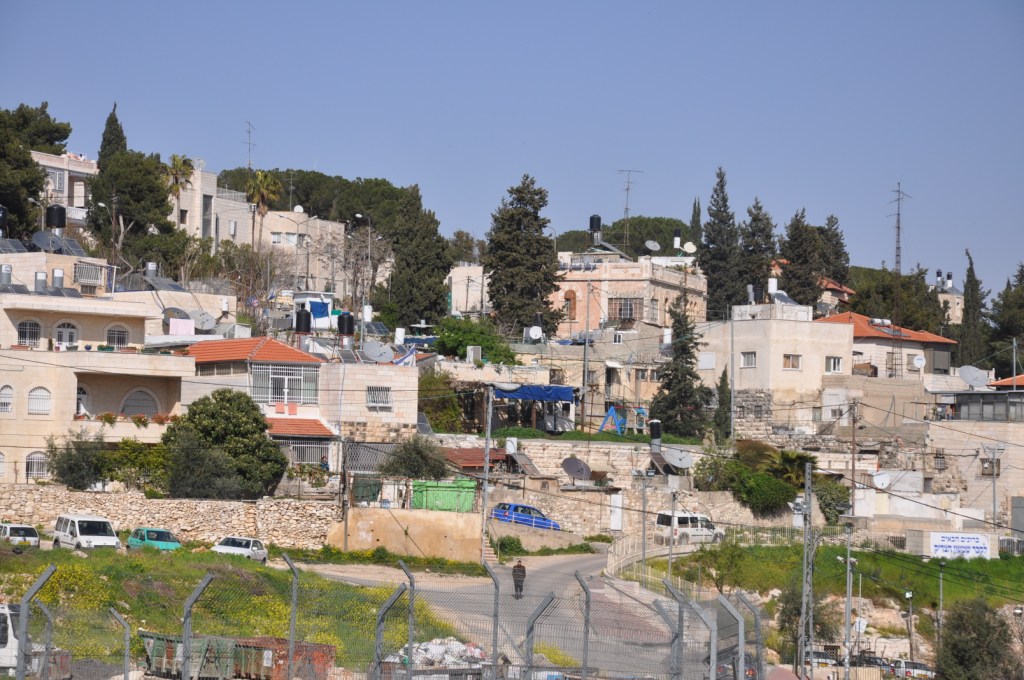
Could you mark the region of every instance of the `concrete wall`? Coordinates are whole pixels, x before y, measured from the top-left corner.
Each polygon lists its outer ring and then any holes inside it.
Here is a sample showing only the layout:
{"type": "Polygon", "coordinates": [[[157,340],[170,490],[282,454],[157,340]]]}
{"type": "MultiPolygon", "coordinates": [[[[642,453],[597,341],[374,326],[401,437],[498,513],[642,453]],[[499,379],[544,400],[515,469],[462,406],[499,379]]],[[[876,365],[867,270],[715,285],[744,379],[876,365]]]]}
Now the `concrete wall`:
{"type": "Polygon", "coordinates": [[[522,545],[527,551],[537,551],[543,548],[562,548],[584,542],[584,537],[580,534],[563,531],[555,531],[535,528],[527,526],[490,520],[488,524],[488,533],[496,541],[503,536],[515,536],[519,538],[522,545]]]}
{"type": "MultiPolygon", "coordinates": [[[[437,556],[452,560],[467,561],[479,561],[481,544],[481,516],[477,513],[459,513],[419,510],[364,508],[351,508],[348,524],[348,550],[372,550],[380,546],[396,553],[414,556],[437,556]]],[[[327,545],[340,549],[344,546],[344,523],[335,523],[330,528],[326,538],[327,545]]]]}

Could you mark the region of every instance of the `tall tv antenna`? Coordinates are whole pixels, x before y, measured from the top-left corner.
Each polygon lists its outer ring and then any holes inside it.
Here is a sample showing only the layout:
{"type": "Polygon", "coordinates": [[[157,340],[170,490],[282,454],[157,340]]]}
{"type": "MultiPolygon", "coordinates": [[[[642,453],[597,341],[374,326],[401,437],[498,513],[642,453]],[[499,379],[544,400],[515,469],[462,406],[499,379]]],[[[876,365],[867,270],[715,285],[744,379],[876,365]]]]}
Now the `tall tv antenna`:
{"type": "Polygon", "coordinates": [[[255,129],[251,122],[247,121],[246,123],[247,141],[248,153],[247,168],[250,175],[252,172],[252,150],[255,144],[252,140],[252,136],[255,129]]]}
{"type": "Polygon", "coordinates": [[[894,268],[895,278],[892,320],[891,328],[893,339],[892,361],[889,369],[890,377],[899,379],[903,377],[902,323],[901,314],[901,285],[902,281],[901,250],[902,228],[901,221],[902,203],[905,198],[912,198],[901,190],[901,182],[897,182],[897,187],[893,192],[896,196],[892,202],[896,203],[897,207],[895,226],[896,239],[894,268]]]}
{"type": "Polygon", "coordinates": [[[630,212],[629,203],[630,195],[633,183],[632,178],[632,173],[640,173],[644,172],[643,170],[621,169],[617,173],[626,175],[625,190],[624,227],[623,252],[628,251],[629,227],[629,222],[630,212]]]}

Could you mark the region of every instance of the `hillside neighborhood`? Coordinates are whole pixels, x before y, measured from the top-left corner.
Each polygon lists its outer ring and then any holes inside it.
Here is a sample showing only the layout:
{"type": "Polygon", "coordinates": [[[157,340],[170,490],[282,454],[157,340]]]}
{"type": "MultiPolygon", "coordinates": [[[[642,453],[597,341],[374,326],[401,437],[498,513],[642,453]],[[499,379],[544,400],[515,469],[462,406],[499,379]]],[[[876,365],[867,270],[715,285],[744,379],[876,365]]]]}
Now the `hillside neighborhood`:
{"type": "MultiPolygon", "coordinates": [[[[399,556],[388,568],[315,564],[318,573],[358,586],[405,583],[425,589],[423,604],[467,625],[455,650],[409,629],[408,645],[378,623],[377,650],[357,660],[396,678],[431,655],[471,665],[494,654],[496,679],[500,653],[534,679],[534,646],[519,661],[488,620],[471,618],[490,607],[491,580],[535,597],[571,592],[594,596],[608,611],[578,648],[547,649],[543,656],[566,677],[611,676],[627,628],[659,627],[663,658],[636,677],[685,677],[682,660],[708,677],[767,677],[767,666],[819,667],[819,677],[875,678],[856,666],[867,657],[885,657],[884,672],[911,678],[916,664],[935,666],[942,653],[944,577],[966,590],[965,563],[1024,564],[1024,379],[1017,341],[1024,338],[1024,268],[994,303],[1001,317],[983,321],[971,254],[962,286],[950,268],[910,272],[851,266],[837,219],[816,227],[799,212],[780,235],[757,202],[737,224],[719,168],[710,202],[688,218],[589,219],[588,228],[553,238],[544,233],[547,192],[528,174],[501,198],[486,239],[441,237],[414,189],[303,174],[323,186],[289,186],[287,171],[227,169],[219,174],[183,155],[166,164],[128,148],[114,106],[97,160],[65,149],[66,134],[29,150],[34,189],[0,211],[0,521],[36,529],[41,562],[61,547],[89,552],[73,522],[109,520],[117,549],[159,527],[203,558],[208,546],[288,571],[282,553],[399,556]],[[412,576],[405,564],[421,558],[481,566],[462,585],[434,582],[441,569],[412,576]],[[802,555],[780,582],[759,589],[743,559],[787,560],[802,555]],[[939,584],[934,602],[896,583],[876,584],[893,564],[939,584]],[[839,594],[815,579],[815,551],[843,573],[839,594]],[[831,632],[813,621],[819,606],[846,622],[831,632]],[[874,573],[854,568],[858,561],[891,560],[874,573]],[[873,595],[852,593],[857,573],[873,595]],[[679,603],[659,618],[655,601],[679,603]],[[465,602],[437,594],[461,587],[465,602]],[[511,569],[522,556],[527,576],[511,569]]],[[[988,589],[993,619],[1021,631],[1020,581],[988,589]]],[[[4,129],[33,143],[17,116],[59,126],[42,105],[5,113],[4,129]]],[[[549,626],[576,626],[576,615],[559,599],[549,626]]],[[[160,638],[143,636],[149,673],[157,673],[160,638]]],[[[509,609],[510,627],[534,625],[529,611],[509,609]]],[[[0,592],[13,604],[25,593],[0,580],[0,592]]],[[[1024,634],[1005,647],[1024,656],[1024,634]]]]}

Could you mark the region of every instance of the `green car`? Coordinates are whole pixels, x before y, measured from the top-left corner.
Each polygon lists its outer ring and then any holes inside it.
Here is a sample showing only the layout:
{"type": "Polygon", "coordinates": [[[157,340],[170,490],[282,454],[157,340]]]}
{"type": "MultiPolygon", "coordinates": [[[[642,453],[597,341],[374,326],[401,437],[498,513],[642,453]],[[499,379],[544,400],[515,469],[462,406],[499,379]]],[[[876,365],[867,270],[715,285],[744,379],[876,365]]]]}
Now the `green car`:
{"type": "Polygon", "coordinates": [[[134,530],[131,534],[127,542],[126,546],[128,550],[151,547],[161,551],[171,551],[181,548],[181,544],[175,536],[169,531],[165,529],[157,528],[140,527],[134,530]]]}

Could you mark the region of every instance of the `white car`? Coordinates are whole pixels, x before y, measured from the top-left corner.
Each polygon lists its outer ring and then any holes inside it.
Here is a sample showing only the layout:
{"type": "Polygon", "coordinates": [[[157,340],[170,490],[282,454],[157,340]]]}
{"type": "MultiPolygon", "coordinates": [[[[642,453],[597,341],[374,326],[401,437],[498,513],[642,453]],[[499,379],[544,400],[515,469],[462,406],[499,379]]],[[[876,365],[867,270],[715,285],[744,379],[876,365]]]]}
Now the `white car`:
{"type": "Polygon", "coordinates": [[[268,557],[268,551],[261,541],[254,538],[229,536],[224,538],[212,547],[212,551],[218,553],[244,556],[250,560],[258,561],[262,564],[266,564],[268,557]]]}
{"type": "Polygon", "coordinates": [[[5,541],[13,545],[26,545],[38,548],[40,541],[39,534],[35,528],[29,525],[15,524],[0,524],[0,541],[5,541]]]}

